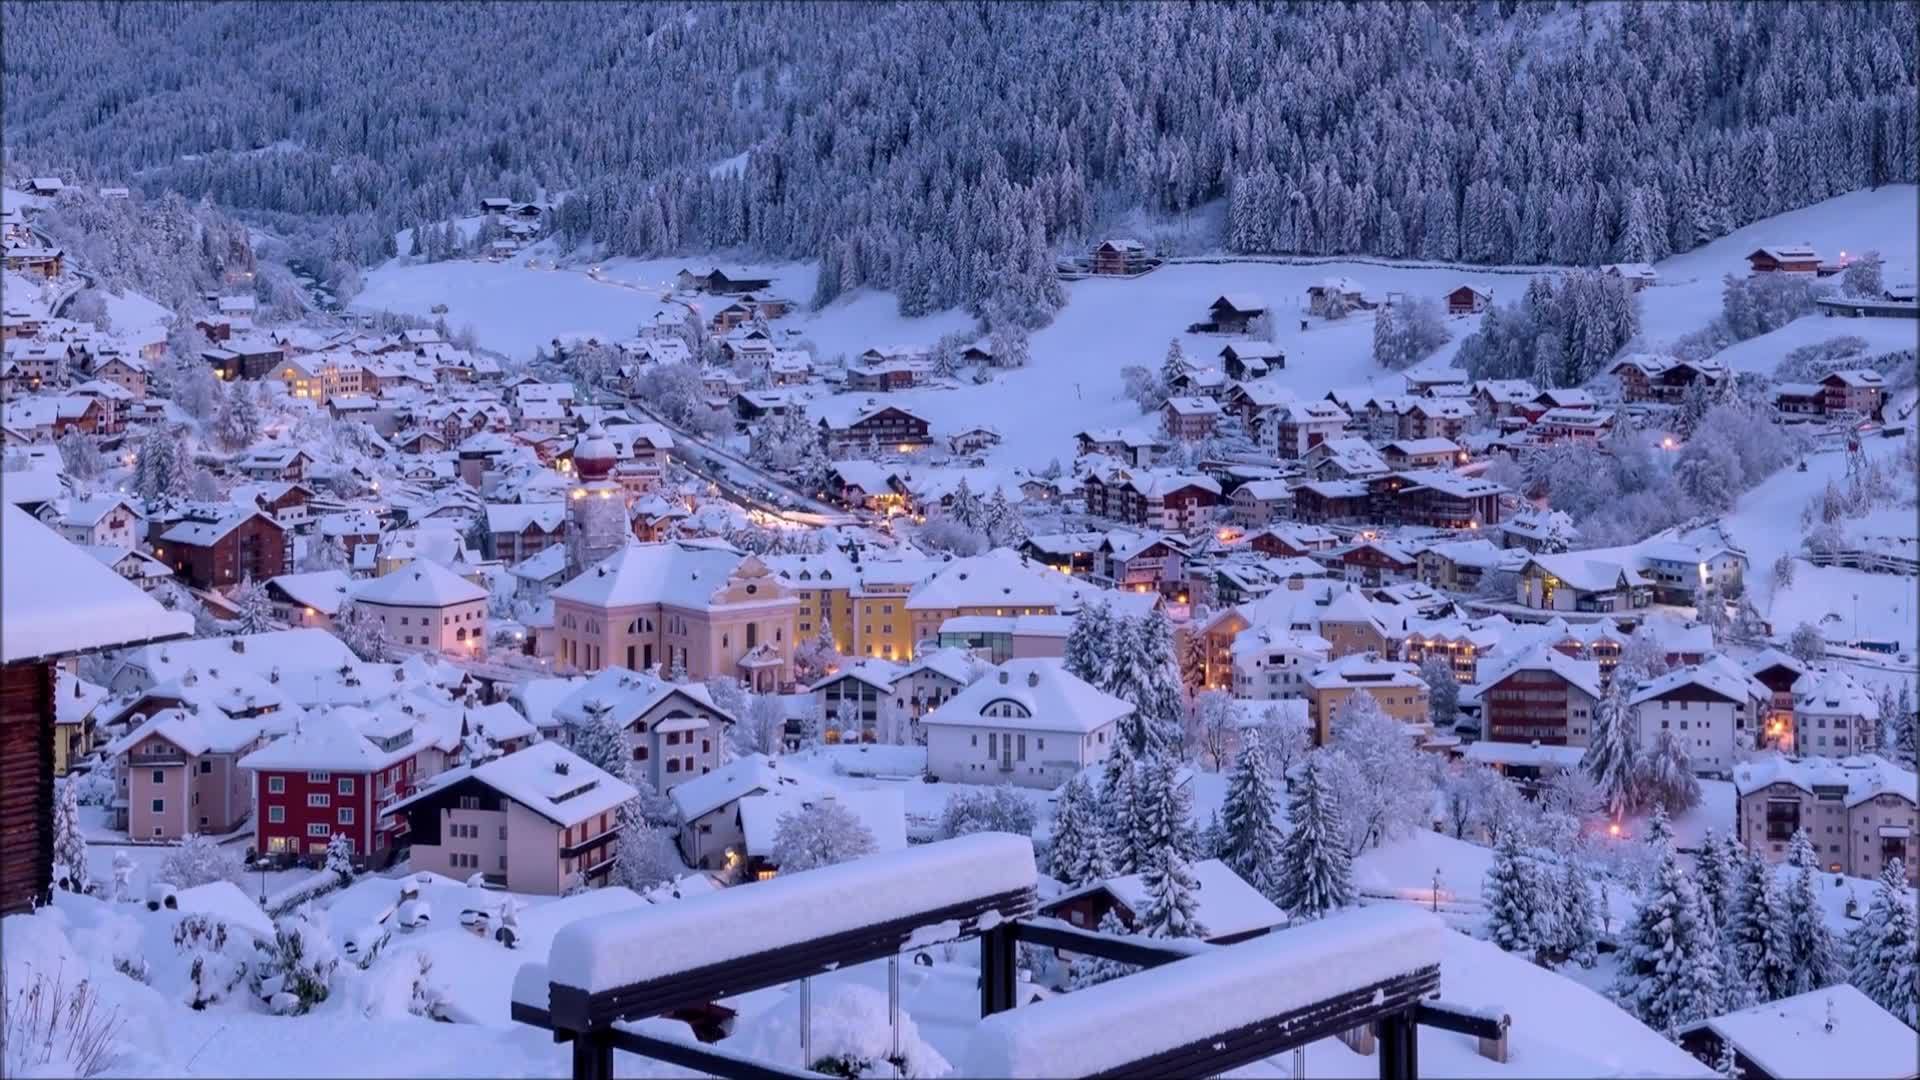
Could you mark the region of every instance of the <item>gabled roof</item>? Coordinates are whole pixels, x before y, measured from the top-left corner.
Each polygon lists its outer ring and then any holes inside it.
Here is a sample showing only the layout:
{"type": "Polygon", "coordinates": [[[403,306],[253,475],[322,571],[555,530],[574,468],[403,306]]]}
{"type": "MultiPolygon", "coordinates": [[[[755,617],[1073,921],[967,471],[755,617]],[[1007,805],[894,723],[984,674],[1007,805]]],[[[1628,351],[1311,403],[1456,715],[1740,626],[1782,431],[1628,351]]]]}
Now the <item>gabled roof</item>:
{"type": "Polygon", "coordinates": [[[1841,1076],[1872,1080],[1906,1080],[1916,1075],[1913,1030],[1848,982],[1841,983],[1698,1022],[1681,1031],[1682,1035],[1705,1028],[1726,1041],[1767,1076],[1784,1078],[1795,1077],[1841,1076]]]}
{"type": "Polygon", "coordinates": [[[639,793],[632,785],[598,768],[554,741],[541,741],[473,768],[470,777],[565,829],[623,805],[639,793]]]}
{"type": "Polygon", "coordinates": [[[1636,586],[1649,584],[1636,569],[1618,562],[1591,558],[1585,552],[1567,552],[1556,554],[1536,554],[1529,561],[1573,588],[1581,591],[1602,592],[1624,585],[1636,586]]]}
{"type": "Polygon", "coordinates": [[[1598,701],[1603,692],[1598,661],[1577,660],[1552,647],[1549,642],[1541,642],[1489,670],[1482,668],[1476,690],[1483,691],[1519,672],[1527,671],[1551,673],[1585,692],[1590,697],[1598,701]]]}
{"type": "Polygon", "coordinates": [[[810,794],[826,791],[829,786],[820,779],[792,768],[783,767],[779,760],[755,752],[701,776],[685,781],[671,790],[670,797],[683,822],[690,822],[698,817],[749,795],[779,793],[810,794]]]}
{"type": "Polygon", "coordinates": [[[713,702],[705,684],[694,682],[675,684],[646,673],[615,667],[603,669],[579,683],[552,704],[551,716],[561,723],[573,726],[585,725],[592,713],[603,711],[613,723],[624,728],[636,722],[640,716],[672,698],[681,696],[692,707],[711,714],[723,723],[736,719],[713,702]]]}
{"type": "Polygon", "coordinates": [[[1771,697],[1771,691],[1725,656],[1714,656],[1698,664],[1681,667],[1641,685],[1630,700],[1631,705],[1660,699],[1684,687],[1699,687],[1735,704],[1743,704],[1750,700],[1765,701],[1771,697]]]}
{"type": "Polygon", "coordinates": [[[0,508],[0,533],[6,538],[0,548],[0,661],[7,663],[190,634],[193,618],[185,612],[169,612],[141,589],[61,537],[10,502],[0,508]]]}
{"type": "Polygon", "coordinates": [[[1911,802],[1920,800],[1916,787],[1920,782],[1916,775],[1879,756],[1853,756],[1840,759],[1820,758],[1793,759],[1773,751],[1736,765],[1733,778],[1736,790],[1744,797],[1777,783],[1787,783],[1810,793],[1820,788],[1845,789],[1845,804],[1851,807],[1882,793],[1898,795],[1911,802]]]}
{"type": "MultiPolygon", "coordinates": [[[[1288,916],[1219,859],[1206,859],[1191,864],[1194,881],[1195,916],[1210,940],[1260,931],[1283,925],[1288,916]]],[[[1145,875],[1139,873],[1114,877],[1063,894],[1047,904],[1050,910],[1066,902],[1096,892],[1105,892],[1138,918],[1146,912],[1151,902],[1145,875]]]]}
{"type": "Polygon", "coordinates": [[[384,730],[383,718],[358,707],[343,706],[318,716],[308,715],[295,729],[241,759],[239,767],[256,770],[301,770],[364,773],[380,770],[413,756],[421,747],[421,743],[410,737],[389,751],[377,746],[362,730],[379,726],[384,730]]]}
{"type": "Polygon", "coordinates": [[[358,602],[390,606],[442,608],[457,604],[485,601],[488,597],[488,591],[461,577],[439,563],[428,559],[415,559],[385,574],[362,583],[356,588],[354,598],[358,602]]]}
{"type": "Polygon", "coordinates": [[[921,719],[924,725],[990,727],[1026,730],[1055,730],[1088,734],[1134,712],[1134,705],[1102,691],[1068,673],[1056,659],[1016,659],[1000,665],[921,719]],[[1019,705],[1030,715],[1026,718],[1005,718],[986,715],[990,705],[1009,701],[1019,705]]]}

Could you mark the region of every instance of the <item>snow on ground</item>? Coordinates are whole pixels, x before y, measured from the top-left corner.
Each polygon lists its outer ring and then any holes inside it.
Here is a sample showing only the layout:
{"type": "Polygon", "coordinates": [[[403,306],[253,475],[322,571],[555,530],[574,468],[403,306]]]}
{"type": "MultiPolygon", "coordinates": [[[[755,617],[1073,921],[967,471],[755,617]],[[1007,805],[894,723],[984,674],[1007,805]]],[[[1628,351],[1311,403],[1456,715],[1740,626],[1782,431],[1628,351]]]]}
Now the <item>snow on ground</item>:
{"type": "MultiPolygon", "coordinates": [[[[1800,554],[1802,544],[1801,510],[1831,482],[1845,482],[1847,456],[1843,450],[1824,450],[1807,455],[1808,472],[1785,468],[1744,494],[1723,522],[1729,538],[1748,553],[1750,570],[1745,587],[1761,615],[1770,622],[1777,637],[1783,637],[1803,620],[1820,627],[1831,641],[1862,639],[1898,641],[1903,651],[1915,650],[1917,609],[1912,578],[1831,567],[1815,567],[1800,560],[1791,586],[1781,591],[1773,587],[1772,565],[1782,553],[1800,554]]],[[[1865,521],[1848,523],[1847,529],[1858,534],[1913,535],[1913,507],[1909,507],[1883,509],[1865,521]]],[[[1869,456],[1877,458],[1897,456],[1903,443],[1870,435],[1862,446],[1869,456]]]]}
{"type": "Polygon", "coordinates": [[[164,340],[174,315],[167,307],[137,292],[128,290],[117,296],[102,290],[101,295],[115,335],[139,344],[164,340]]]}
{"type": "Polygon", "coordinates": [[[1733,371],[1755,373],[1771,377],[1779,363],[1794,349],[1805,345],[1821,343],[1844,336],[1857,337],[1868,343],[1860,355],[1865,358],[1915,346],[1916,321],[1903,318],[1845,318],[1815,314],[1801,317],[1772,332],[1734,344],[1716,354],[1714,359],[1725,364],[1733,371]]]}
{"type": "MultiPolygon", "coordinates": [[[[1877,248],[1885,261],[1884,276],[1888,283],[1914,279],[1920,252],[1913,207],[1920,192],[1914,185],[1891,185],[1877,189],[1857,191],[1749,224],[1724,237],[1656,264],[1660,284],[1641,292],[1642,337],[1656,347],[1706,325],[1720,312],[1724,276],[1729,273],[1744,275],[1750,269],[1745,257],[1762,244],[1809,242],[1825,257],[1837,258],[1842,250],[1853,256],[1877,248]]],[[[1912,345],[1911,322],[1905,344],[1912,345]]],[[[1861,331],[1836,329],[1836,334],[1861,331]]]]}

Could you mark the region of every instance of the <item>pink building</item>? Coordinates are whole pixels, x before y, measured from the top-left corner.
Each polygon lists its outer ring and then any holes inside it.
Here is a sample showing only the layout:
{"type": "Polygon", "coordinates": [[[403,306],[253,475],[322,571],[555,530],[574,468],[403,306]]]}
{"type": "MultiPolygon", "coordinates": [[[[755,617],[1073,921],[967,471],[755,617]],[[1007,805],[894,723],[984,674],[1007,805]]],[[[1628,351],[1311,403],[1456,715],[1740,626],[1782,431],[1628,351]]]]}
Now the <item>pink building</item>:
{"type": "Polygon", "coordinates": [[[168,708],[157,712],[107,748],[110,757],[118,758],[120,788],[116,802],[124,814],[123,823],[131,838],[141,840],[177,840],[192,834],[218,835],[231,832],[247,819],[251,810],[249,777],[237,762],[263,742],[259,721],[229,718],[213,709],[168,708]]]}

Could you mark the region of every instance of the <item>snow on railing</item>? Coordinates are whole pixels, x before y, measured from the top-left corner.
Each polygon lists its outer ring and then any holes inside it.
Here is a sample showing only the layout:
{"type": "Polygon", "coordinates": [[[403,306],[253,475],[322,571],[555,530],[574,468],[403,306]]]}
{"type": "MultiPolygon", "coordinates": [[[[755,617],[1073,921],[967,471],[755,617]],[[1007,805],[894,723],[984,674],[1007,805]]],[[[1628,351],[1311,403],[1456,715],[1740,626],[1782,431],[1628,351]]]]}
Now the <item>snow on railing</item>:
{"type": "Polygon", "coordinates": [[[1109,1071],[1293,1012],[1335,997],[1438,966],[1444,946],[1444,925],[1432,915],[1397,905],[1364,908],[1157,967],[1046,1001],[985,1017],[975,1029],[959,1071],[964,1075],[1012,1077],[1085,1076],[1109,1071]]]}
{"type": "Polygon", "coordinates": [[[266,913],[271,917],[278,917],[308,901],[340,887],[342,883],[339,873],[322,868],[309,877],[267,896],[264,906],[266,913]]]}
{"type": "Polygon", "coordinates": [[[684,901],[587,918],[561,928],[549,954],[548,967],[553,983],[597,994],[734,960],[1036,887],[1037,875],[1030,838],[1007,833],[981,833],[789,875],[684,901]]]}

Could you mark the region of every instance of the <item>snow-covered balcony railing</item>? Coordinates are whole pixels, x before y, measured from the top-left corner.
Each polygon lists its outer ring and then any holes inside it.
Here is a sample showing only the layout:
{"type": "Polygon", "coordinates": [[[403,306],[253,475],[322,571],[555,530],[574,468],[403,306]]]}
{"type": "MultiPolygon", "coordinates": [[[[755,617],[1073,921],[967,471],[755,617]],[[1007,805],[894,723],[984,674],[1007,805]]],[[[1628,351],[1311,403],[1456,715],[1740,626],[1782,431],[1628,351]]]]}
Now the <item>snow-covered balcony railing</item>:
{"type": "Polygon", "coordinates": [[[1305,1043],[1377,1023],[1381,1076],[1417,1077],[1414,1031],[1420,1000],[1438,990],[1445,930],[1434,915],[1393,904],[1354,911],[1180,960],[1053,999],[988,1016],[976,1027],[960,1072],[971,1076],[1048,1077],[1217,1075],[1305,1043]]]}
{"type": "Polygon", "coordinates": [[[749,990],[777,985],[914,948],[967,937],[1033,913],[1037,877],[1030,839],[1009,834],[982,833],[757,883],[677,903],[583,919],[559,930],[547,963],[550,984],[544,994],[513,1001],[514,1018],[563,1032],[581,1033],[609,1029],[615,1021],[655,1016],[749,990]]]}

